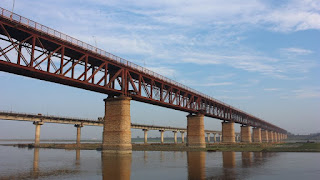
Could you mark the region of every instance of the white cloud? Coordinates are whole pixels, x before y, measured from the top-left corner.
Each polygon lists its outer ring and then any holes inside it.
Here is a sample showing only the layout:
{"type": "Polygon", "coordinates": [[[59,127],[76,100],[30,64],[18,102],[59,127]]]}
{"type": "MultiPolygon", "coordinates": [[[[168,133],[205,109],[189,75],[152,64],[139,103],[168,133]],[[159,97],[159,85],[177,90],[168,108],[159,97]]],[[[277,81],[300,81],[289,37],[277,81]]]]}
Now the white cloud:
{"type": "Polygon", "coordinates": [[[262,90],[266,91],[279,91],[281,89],[277,88],[266,88],[262,90]]]}
{"type": "Polygon", "coordinates": [[[174,69],[167,67],[162,66],[160,67],[146,67],[146,68],[159,74],[166,77],[171,77],[169,78],[175,79],[176,75],[177,75],[177,71],[174,69]]]}
{"type": "Polygon", "coordinates": [[[217,86],[225,86],[234,84],[231,82],[220,82],[218,83],[199,83],[191,84],[189,85],[196,86],[210,87],[217,86]]]}
{"type": "Polygon", "coordinates": [[[291,91],[293,92],[295,97],[299,99],[303,99],[316,98],[320,98],[320,88],[318,87],[305,87],[307,88],[302,88],[291,91]]]}
{"type": "Polygon", "coordinates": [[[292,47],[290,48],[286,48],[280,49],[286,53],[290,54],[301,55],[307,55],[313,53],[313,51],[306,49],[292,47]]]}

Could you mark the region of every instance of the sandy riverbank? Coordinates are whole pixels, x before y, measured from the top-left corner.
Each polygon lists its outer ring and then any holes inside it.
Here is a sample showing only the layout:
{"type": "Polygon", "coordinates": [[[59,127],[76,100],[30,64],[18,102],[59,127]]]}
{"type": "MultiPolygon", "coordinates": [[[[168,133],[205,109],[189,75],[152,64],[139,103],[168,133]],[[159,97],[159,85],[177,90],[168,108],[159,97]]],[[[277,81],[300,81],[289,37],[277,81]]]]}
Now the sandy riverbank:
{"type": "MultiPolygon", "coordinates": [[[[300,143],[249,143],[251,144],[243,143],[231,144],[217,143],[207,144],[207,148],[190,148],[183,144],[162,144],[158,143],[142,144],[132,144],[132,151],[224,151],[247,152],[320,152],[320,143],[304,143],[298,142],[300,143]]],[[[66,149],[72,150],[76,149],[87,150],[101,150],[101,143],[82,143],[80,147],[75,144],[69,144],[63,143],[65,144],[51,143],[41,143],[40,148],[66,149]]],[[[34,148],[33,144],[2,144],[5,146],[13,146],[21,148],[34,148]]]]}

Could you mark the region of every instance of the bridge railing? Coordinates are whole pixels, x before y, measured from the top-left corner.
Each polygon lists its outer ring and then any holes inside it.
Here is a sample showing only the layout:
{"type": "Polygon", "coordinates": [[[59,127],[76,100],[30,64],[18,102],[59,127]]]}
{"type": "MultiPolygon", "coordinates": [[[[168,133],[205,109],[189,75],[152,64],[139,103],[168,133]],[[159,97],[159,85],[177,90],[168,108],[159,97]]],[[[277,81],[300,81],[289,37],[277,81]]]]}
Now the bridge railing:
{"type": "MultiPolygon", "coordinates": [[[[166,82],[184,89],[190,92],[192,92],[202,97],[216,102],[242,113],[247,114],[247,113],[239,109],[234,107],[214,98],[207,95],[180,83],[163,76],[157,73],[140,66],[115,55],[98,48],[65,34],[43,25],[14,13],[8,10],[4,9],[0,7],[1,12],[1,16],[12,21],[16,22],[29,28],[32,28],[36,30],[61,40],[66,41],[76,46],[78,46],[91,52],[110,59],[140,72],[147,74],[151,76],[162,80],[166,82]]],[[[264,123],[270,124],[258,118],[257,119],[264,123]]]]}

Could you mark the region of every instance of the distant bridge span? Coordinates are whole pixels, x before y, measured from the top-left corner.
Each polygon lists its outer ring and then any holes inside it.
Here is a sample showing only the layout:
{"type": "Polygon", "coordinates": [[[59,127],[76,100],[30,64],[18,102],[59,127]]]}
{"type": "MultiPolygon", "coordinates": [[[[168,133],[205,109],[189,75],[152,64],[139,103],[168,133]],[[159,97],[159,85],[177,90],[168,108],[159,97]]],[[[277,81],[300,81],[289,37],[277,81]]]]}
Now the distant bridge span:
{"type": "MultiPolygon", "coordinates": [[[[30,121],[32,122],[37,121],[45,123],[70,124],[88,126],[103,126],[103,121],[87,119],[75,118],[65,117],[46,115],[38,114],[22,113],[12,112],[0,111],[0,119],[4,120],[25,121],[30,121]]],[[[181,131],[186,132],[187,130],[186,128],[180,127],[165,126],[151,125],[141,124],[131,123],[131,128],[136,129],[156,130],[169,131],[181,131]]],[[[221,131],[209,130],[205,130],[205,133],[221,134],[221,131]]],[[[234,133],[239,136],[241,134],[239,133],[234,133]]]]}
{"type": "Polygon", "coordinates": [[[286,134],[285,130],[254,116],[183,85],[133,63],[90,45],[57,31],[4,9],[0,7],[0,70],[7,72],[52,82],[80,88],[111,95],[123,95],[131,97],[134,100],[169,108],[191,113],[203,113],[205,116],[233,122],[254,127],[259,127],[271,131],[286,134]]]}

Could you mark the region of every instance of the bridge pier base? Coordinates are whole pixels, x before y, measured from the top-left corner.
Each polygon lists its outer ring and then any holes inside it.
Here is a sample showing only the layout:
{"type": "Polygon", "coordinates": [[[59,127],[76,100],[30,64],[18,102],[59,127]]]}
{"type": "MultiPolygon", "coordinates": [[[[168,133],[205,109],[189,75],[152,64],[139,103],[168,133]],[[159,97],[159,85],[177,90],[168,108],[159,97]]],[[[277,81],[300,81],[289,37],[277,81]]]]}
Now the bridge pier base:
{"type": "Polygon", "coordinates": [[[164,130],[159,130],[159,131],[161,134],[160,141],[161,139],[161,144],[165,143],[164,142],[164,130]]]}
{"type": "Polygon", "coordinates": [[[273,134],[273,142],[277,142],[276,132],[272,132],[273,134]]]}
{"type": "Polygon", "coordinates": [[[80,124],[76,124],[74,125],[77,129],[77,134],[76,141],[77,147],[80,147],[81,145],[80,140],[81,142],[81,128],[84,126],[80,124]]]}
{"type": "Polygon", "coordinates": [[[131,134],[130,106],[130,102],[131,98],[123,96],[115,97],[110,97],[110,96],[106,99],[104,99],[105,103],[105,118],[103,130],[103,144],[102,148],[103,152],[118,153],[132,153],[131,134]]]}
{"type": "Polygon", "coordinates": [[[183,144],[184,142],[184,131],[180,131],[181,135],[181,140],[183,144]]]}
{"type": "Polygon", "coordinates": [[[39,147],[40,141],[40,126],[43,125],[43,122],[35,121],[32,123],[36,126],[35,129],[35,140],[34,145],[35,147],[39,147]]]}
{"type": "Polygon", "coordinates": [[[254,128],[253,129],[253,142],[261,143],[261,128],[256,127],[254,128]]]}
{"type": "Polygon", "coordinates": [[[219,134],[219,142],[221,143],[223,140],[222,134],[219,134]]]}
{"type": "Polygon", "coordinates": [[[251,143],[251,133],[250,126],[246,126],[242,125],[241,128],[241,133],[240,131],[241,135],[241,142],[250,143],[251,143]]]}
{"type": "Polygon", "coordinates": [[[188,147],[201,148],[205,148],[206,146],[204,128],[204,115],[200,114],[194,115],[191,114],[187,116],[187,137],[188,141],[187,145],[188,147]]]}
{"type": "Polygon", "coordinates": [[[226,143],[235,143],[235,135],[234,126],[234,122],[222,122],[222,130],[223,142],[226,143]]]}
{"type": "Polygon", "coordinates": [[[177,144],[177,131],[173,131],[174,135],[174,143],[177,144]]]}
{"type": "Polygon", "coordinates": [[[213,135],[213,139],[214,143],[218,142],[216,140],[216,133],[213,133],[214,137],[213,135]]]}
{"type": "Polygon", "coordinates": [[[210,143],[210,133],[207,133],[207,142],[210,143]]]}
{"type": "Polygon", "coordinates": [[[147,144],[147,139],[148,129],[143,129],[144,133],[144,143],[147,144]]]}
{"type": "Polygon", "coordinates": [[[272,142],[271,143],[274,141],[273,138],[273,133],[274,132],[270,131],[268,133],[268,142],[272,142]]]}
{"type": "Polygon", "coordinates": [[[268,141],[268,131],[266,130],[261,130],[261,138],[262,142],[267,143],[268,141]]]}

